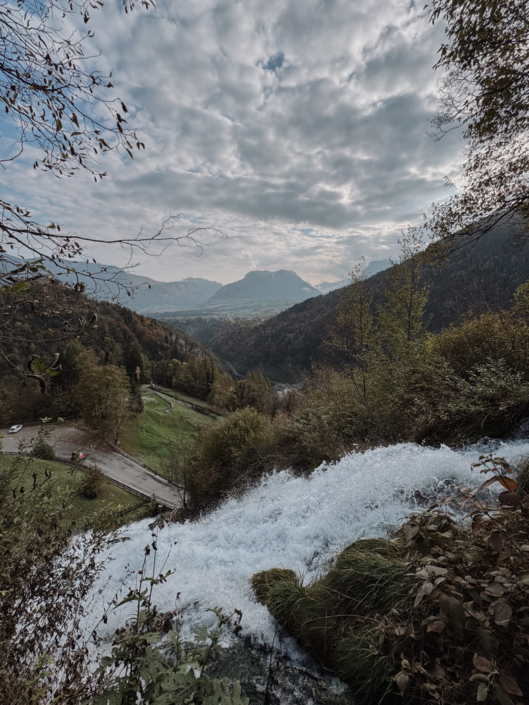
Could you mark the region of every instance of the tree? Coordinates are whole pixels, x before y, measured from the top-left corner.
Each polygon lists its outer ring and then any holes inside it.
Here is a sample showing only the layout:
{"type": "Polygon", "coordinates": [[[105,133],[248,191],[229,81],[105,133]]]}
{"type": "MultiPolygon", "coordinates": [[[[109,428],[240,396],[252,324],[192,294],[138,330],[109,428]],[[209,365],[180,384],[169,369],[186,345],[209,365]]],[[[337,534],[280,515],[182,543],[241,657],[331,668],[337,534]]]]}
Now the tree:
{"type": "Polygon", "coordinates": [[[249,480],[255,468],[261,466],[260,455],[271,443],[273,431],[270,420],[252,408],[244,408],[236,411],[224,419],[202,429],[196,443],[192,471],[188,479],[189,498],[194,508],[204,507],[220,499],[237,484],[241,487],[249,480]]]}
{"type": "Polygon", "coordinates": [[[218,409],[225,409],[230,411],[234,409],[236,404],[235,395],[235,383],[232,377],[226,373],[219,373],[212,385],[210,393],[208,397],[208,402],[218,409]]]}
{"type": "Polygon", "coordinates": [[[236,404],[240,409],[250,407],[256,410],[261,414],[269,417],[273,412],[276,399],[273,387],[269,379],[265,377],[262,371],[259,370],[255,372],[248,372],[244,380],[239,381],[235,388],[236,404]]]}
{"type": "Polygon", "coordinates": [[[421,278],[421,271],[429,255],[420,249],[423,245],[421,230],[410,228],[400,241],[402,252],[399,263],[388,271],[389,286],[384,288],[386,303],[379,307],[378,318],[384,352],[393,360],[406,358],[413,354],[418,344],[424,341],[426,334],[424,318],[424,310],[427,302],[429,287],[421,278]]]}
{"type": "MultiPolygon", "coordinates": [[[[7,131],[14,147],[0,158],[3,167],[7,168],[23,154],[28,145],[35,156],[32,169],[43,170],[48,177],[70,178],[80,171],[88,171],[98,183],[106,174],[99,163],[100,158],[113,149],[125,152],[132,158],[134,150],[144,149],[145,145],[127,122],[128,108],[120,99],[112,95],[111,77],[89,68],[90,52],[85,50],[94,34],[74,29],[80,15],[85,26],[90,20],[90,14],[104,5],[100,0],[20,0],[0,3],[0,100],[4,107],[4,122],[9,122],[7,131]]],[[[51,317],[75,310],[75,299],[66,296],[57,283],[63,274],[75,280],[71,286],[77,294],[85,290],[87,278],[97,288],[109,280],[103,271],[90,272],[79,263],[87,243],[120,244],[130,248],[131,255],[137,249],[145,251],[153,242],[164,248],[169,242],[189,239],[201,247],[195,235],[200,231],[220,232],[214,228],[195,228],[182,236],[169,233],[180,216],[172,216],[165,220],[157,232],[151,235],[141,232],[135,237],[120,238],[110,241],[90,235],[63,232],[59,224],[38,222],[32,218],[30,204],[12,203],[0,199],[0,353],[20,374],[25,366],[10,360],[8,354],[14,338],[13,322],[40,312],[51,317]]],[[[84,331],[90,321],[78,320],[61,336],[56,336],[58,343],[84,331]]],[[[129,294],[132,289],[118,273],[113,279],[115,284],[129,294]]],[[[134,9],[134,0],[123,0],[126,12],[134,9]]],[[[47,374],[40,374],[42,389],[46,390],[47,374]]],[[[154,4],[154,0],[140,0],[142,6],[148,8],[154,4]]]]}
{"type": "MultiPolygon", "coordinates": [[[[6,113],[4,120],[11,119],[10,132],[15,132],[14,149],[0,160],[4,166],[17,159],[28,144],[39,155],[32,166],[60,177],[70,177],[80,170],[88,170],[96,181],[105,176],[98,163],[99,155],[117,149],[126,151],[132,159],[134,149],[145,148],[134,131],[127,126],[127,107],[120,99],[107,97],[108,91],[113,88],[110,78],[87,68],[86,42],[94,35],[90,32],[72,32],[69,19],[80,13],[86,25],[90,18],[89,12],[103,6],[102,2],[55,0],[24,0],[15,4],[5,2],[0,5],[0,97],[6,113]]],[[[28,208],[1,200],[0,226],[2,251],[22,246],[39,258],[45,254],[59,261],[81,255],[83,238],[61,233],[60,226],[53,223],[46,227],[34,221],[28,208]]],[[[125,10],[133,9],[133,1],[125,0],[125,10]]],[[[143,6],[150,7],[152,0],[141,0],[143,6]]]]}
{"type": "Polygon", "coordinates": [[[89,427],[96,429],[106,436],[110,436],[114,442],[118,441],[120,433],[125,423],[131,417],[131,398],[129,380],[125,370],[111,365],[99,366],[93,351],[86,351],[79,356],[79,381],[76,387],[76,396],[81,407],[83,418],[89,427]]]}
{"type": "Polygon", "coordinates": [[[440,58],[435,66],[448,72],[440,84],[440,106],[434,123],[437,138],[458,127],[462,127],[467,149],[463,173],[463,186],[461,193],[450,198],[445,204],[435,207],[430,225],[435,235],[448,238],[463,234],[477,237],[490,230],[500,221],[516,215],[527,221],[529,217],[529,188],[527,177],[529,170],[529,143],[527,137],[529,125],[529,94],[527,80],[529,73],[529,11],[525,0],[431,0],[429,7],[431,23],[444,22],[447,42],[440,47],[440,58]]]}
{"type": "Polygon", "coordinates": [[[373,350],[374,340],[374,328],[372,311],[373,291],[364,274],[365,264],[365,259],[361,258],[360,263],[350,272],[350,279],[351,283],[346,294],[340,302],[335,321],[329,328],[327,344],[343,355],[348,363],[353,366],[350,371],[353,380],[361,393],[365,405],[367,405],[367,392],[366,379],[369,357],[373,350]]]}
{"type": "Polygon", "coordinates": [[[171,445],[171,449],[169,457],[163,462],[164,476],[171,482],[177,486],[177,490],[180,496],[184,510],[188,510],[188,503],[189,489],[192,470],[193,446],[189,439],[180,438],[171,445]]]}

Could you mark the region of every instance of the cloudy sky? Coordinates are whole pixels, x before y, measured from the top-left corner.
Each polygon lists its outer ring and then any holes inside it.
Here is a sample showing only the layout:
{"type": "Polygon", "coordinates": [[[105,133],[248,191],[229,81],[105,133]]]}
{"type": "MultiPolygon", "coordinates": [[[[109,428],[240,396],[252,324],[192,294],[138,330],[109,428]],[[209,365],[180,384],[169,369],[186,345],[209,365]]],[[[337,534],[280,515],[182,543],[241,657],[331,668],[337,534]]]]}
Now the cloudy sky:
{"type": "MultiPolygon", "coordinates": [[[[432,203],[448,196],[443,177],[457,178],[462,146],[456,133],[437,143],[427,134],[436,108],[436,83],[441,76],[432,70],[443,35],[443,26],[430,26],[421,1],[406,0],[157,0],[157,8],[125,15],[118,0],[109,0],[91,21],[100,68],[112,72],[116,93],[130,108],[129,124],[137,127],[147,148],[132,161],[125,155],[108,154],[101,165],[110,175],[97,185],[87,174],[63,181],[30,169],[21,159],[0,176],[4,196],[33,207],[34,212],[80,234],[108,238],[131,237],[142,227],[153,234],[166,217],[182,214],[173,232],[186,232],[189,227],[215,224],[227,237],[200,236],[207,245],[199,258],[197,248],[172,246],[159,257],[135,256],[136,273],[167,281],[194,275],[226,283],[242,277],[249,269],[292,269],[312,283],[343,278],[363,254],[368,261],[397,255],[399,230],[419,221],[432,203]]],[[[108,264],[125,264],[127,253],[116,247],[89,248],[88,254],[108,264]]]]}

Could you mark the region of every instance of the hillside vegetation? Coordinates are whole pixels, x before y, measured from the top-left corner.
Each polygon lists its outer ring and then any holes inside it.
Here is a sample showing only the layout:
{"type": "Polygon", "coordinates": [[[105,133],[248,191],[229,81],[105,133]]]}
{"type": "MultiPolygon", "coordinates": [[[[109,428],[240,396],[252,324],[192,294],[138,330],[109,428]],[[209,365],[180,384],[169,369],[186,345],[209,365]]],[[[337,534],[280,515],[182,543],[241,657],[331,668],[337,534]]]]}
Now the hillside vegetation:
{"type": "Polygon", "coordinates": [[[169,403],[147,391],[142,394],[143,400],[143,411],[125,428],[121,440],[121,448],[143,462],[150,468],[164,474],[166,460],[174,453],[179,444],[192,445],[200,430],[214,422],[211,418],[175,401],[173,403],[173,409],[166,413],[170,407],[169,403]]]}
{"type": "MultiPolygon", "coordinates": [[[[326,364],[314,365],[300,393],[294,391],[277,403],[265,404],[265,386],[254,379],[255,393],[243,397],[237,412],[200,434],[194,453],[193,470],[188,484],[195,507],[211,504],[278,467],[308,472],[325,462],[336,461],[348,452],[372,446],[410,441],[432,444],[459,444],[487,437],[502,438],[529,414],[529,282],[516,288],[511,309],[472,314],[436,334],[428,331],[425,323],[432,296],[424,271],[430,270],[429,252],[418,252],[419,243],[413,233],[403,239],[402,261],[386,274],[381,303],[377,303],[380,281],[362,278],[360,271],[353,272],[354,284],[347,289],[327,326],[325,341],[326,364]]],[[[221,378],[213,389],[226,408],[234,394],[233,381],[225,387],[221,378]]],[[[246,385],[252,377],[263,373],[248,373],[246,385]]]]}
{"type": "MultiPolygon", "coordinates": [[[[83,294],[44,279],[35,283],[28,290],[28,304],[11,303],[18,295],[3,292],[5,300],[0,316],[0,338],[9,353],[0,357],[0,424],[5,425],[51,416],[73,417],[82,414],[86,393],[79,394],[75,391],[82,372],[95,365],[101,368],[120,368],[127,377],[136,384],[150,381],[153,366],[170,362],[181,366],[182,376],[174,380],[183,390],[208,397],[210,389],[204,372],[217,367],[214,356],[191,338],[164,323],[136,313],[118,304],[91,301],[83,294]],[[32,297],[38,297],[38,304],[33,304],[32,297]]],[[[92,388],[98,381],[95,373],[92,388]]]]}
{"type": "MultiPolygon", "coordinates": [[[[521,231],[520,222],[512,221],[492,230],[475,241],[461,241],[452,250],[443,266],[431,264],[424,267],[420,277],[430,286],[430,294],[425,310],[425,320],[429,331],[438,332],[452,323],[457,323],[467,314],[477,315],[490,311],[509,309],[513,304],[513,296],[516,288],[526,280],[529,272],[529,243],[517,241],[521,231]]],[[[328,294],[309,299],[256,326],[228,321],[223,321],[194,332],[195,339],[215,353],[220,359],[229,361],[241,375],[250,370],[262,369],[269,378],[282,382],[298,382],[312,364],[325,362],[329,354],[325,341],[327,330],[347,290],[339,289],[328,294]]],[[[372,276],[369,280],[373,288],[374,304],[380,304],[384,300],[383,289],[387,286],[389,269],[372,276]]]]}

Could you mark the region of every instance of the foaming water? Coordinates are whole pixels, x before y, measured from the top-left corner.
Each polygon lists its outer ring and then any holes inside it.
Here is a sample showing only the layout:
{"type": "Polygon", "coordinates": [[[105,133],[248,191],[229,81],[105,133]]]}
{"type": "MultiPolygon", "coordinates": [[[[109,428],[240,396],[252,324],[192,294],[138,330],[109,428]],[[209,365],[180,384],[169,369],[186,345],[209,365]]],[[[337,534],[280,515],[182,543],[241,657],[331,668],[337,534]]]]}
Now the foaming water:
{"type": "MultiPolygon", "coordinates": [[[[417,491],[423,496],[434,493],[442,482],[449,480],[475,487],[484,480],[478,471],[471,471],[470,464],[488,449],[483,446],[471,446],[464,450],[435,449],[408,443],[345,456],[335,465],[321,467],[308,478],[295,477],[289,472],[275,473],[240,499],[229,501],[199,521],[165,527],[158,536],[158,567],[175,571],[166,583],[155,588],[154,599],[160,610],[184,609],[187,614],[186,629],[192,630],[199,624],[211,624],[211,614],[204,611],[217,605],[229,613],[235,608],[242,610],[243,635],[271,644],[274,638],[275,624],[265,607],[254,600],[249,581],[253,573],[274,567],[290,568],[310,581],[330,557],[357,538],[384,536],[417,507],[417,491]]],[[[145,546],[153,540],[146,520],[127,528],[128,541],[114,545],[109,552],[113,559],[105,569],[102,602],[107,604],[120,588],[132,585],[126,572],[141,570],[145,546]]],[[[494,452],[509,459],[529,452],[529,442],[518,440],[494,446],[494,452]]],[[[129,616],[125,607],[111,615],[106,629],[110,635],[129,616]]]]}

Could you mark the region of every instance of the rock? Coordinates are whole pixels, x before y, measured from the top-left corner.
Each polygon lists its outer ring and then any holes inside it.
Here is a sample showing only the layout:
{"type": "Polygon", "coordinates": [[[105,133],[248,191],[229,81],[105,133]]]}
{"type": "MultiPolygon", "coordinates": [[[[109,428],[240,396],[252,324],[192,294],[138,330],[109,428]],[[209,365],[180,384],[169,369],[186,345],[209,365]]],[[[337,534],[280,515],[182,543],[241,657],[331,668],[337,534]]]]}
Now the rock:
{"type": "Polygon", "coordinates": [[[232,680],[239,680],[244,694],[253,705],[353,705],[353,700],[349,690],[342,682],[322,671],[315,662],[308,658],[301,664],[297,664],[286,655],[275,649],[261,645],[253,645],[250,636],[225,648],[216,646],[207,670],[209,677],[218,678],[226,677],[232,680]]]}

